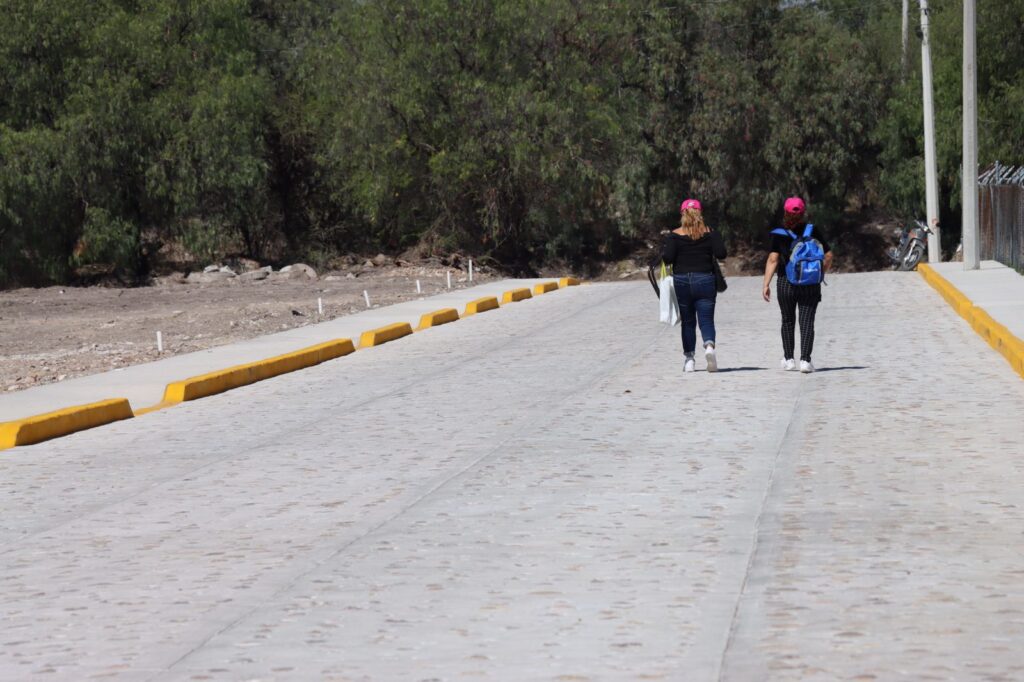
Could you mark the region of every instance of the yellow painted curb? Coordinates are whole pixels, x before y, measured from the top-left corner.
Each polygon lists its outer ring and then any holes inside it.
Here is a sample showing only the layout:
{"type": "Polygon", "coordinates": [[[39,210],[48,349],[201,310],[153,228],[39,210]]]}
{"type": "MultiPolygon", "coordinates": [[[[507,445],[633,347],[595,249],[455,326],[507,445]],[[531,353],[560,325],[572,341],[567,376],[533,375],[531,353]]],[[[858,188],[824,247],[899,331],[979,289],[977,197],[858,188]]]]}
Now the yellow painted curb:
{"type": "Polygon", "coordinates": [[[581,283],[578,279],[571,277],[564,277],[559,280],[559,288],[564,288],[572,286],[577,286],[581,283]]]}
{"type": "Polygon", "coordinates": [[[0,450],[17,446],[33,444],[105,424],[134,417],[128,399],[117,398],[84,405],[71,407],[23,419],[0,424],[0,450]]]}
{"type": "Polygon", "coordinates": [[[178,403],[164,402],[163,401],[147,407],[134,410],[134,416],[138,417],[170,407],[178,403]]]}
{"type": "Polygon", "coordinates": [[[438,326],[460,320],[457,309],[451,308],[445,308],[433,312],[422,315],[420,321],[418,328],[420,330],[438,326]]]}
{"type": "Polygon", "coordinates": [[[463,316],[468,316],[499,308],[498,298],[494,297],[484,297],[468,302],[463,316]]]}
{"type": "Polygon", "coordinates": [[[527,299],[532,298],[532,295],[529,288],[518,288],[504,292],[502,298],[502,303],[505,304],[516,302],[527,299]]]}
{"type": "MultiPolygon", "coordinates": [[[[298,351],[189,378],[182,381],[171,383],[166,387],[162,403],[173,404],[205,397],[257,382],[269,378],[315,365],[354,352],[354,345],[350,339],[340,339],[312,346],[298,351]]],[[[150,411],[157,409],[162,405],[144,409],[150,411]]]]}
{"type": "Polygon", "coordinates": [[[554,281],[537,284],[532,292],[537,295],[541,295],[549,292],[554,291],[559,289],[559,283],[554,281]]]}
{"type": "Polygon", "coordinates": [[[363,332],[360,339],[360,348],[377,346],[413,333],[411,325],[406,322],[392,324],[363,332]]]}
{"type": "Polygon", "coordinates": [[[1013,334],[1009,329],[995,320],[983,309],[977,306],[953,285],[927,264],[919,264],[918,270],[924,278],[976,332],[992,347],[1001,354],[1018,374],[1024,377],[1024,342],[1013,334]]]}

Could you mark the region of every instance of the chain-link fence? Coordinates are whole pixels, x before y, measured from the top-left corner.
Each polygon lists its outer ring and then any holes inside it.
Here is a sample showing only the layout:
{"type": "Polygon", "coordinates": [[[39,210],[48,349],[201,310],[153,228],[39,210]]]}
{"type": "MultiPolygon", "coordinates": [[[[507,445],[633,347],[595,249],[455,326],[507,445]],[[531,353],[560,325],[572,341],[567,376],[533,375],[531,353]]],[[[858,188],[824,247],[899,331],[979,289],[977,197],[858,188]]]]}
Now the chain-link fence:
{"type": "Polygon", "coordinates": [[[1024,270],[1024,166],[1004,166],[997,162],[983,171],[979,177],[979,207],[980,255],[982,259],[994,259],[1018,270],[1024,270]]]}

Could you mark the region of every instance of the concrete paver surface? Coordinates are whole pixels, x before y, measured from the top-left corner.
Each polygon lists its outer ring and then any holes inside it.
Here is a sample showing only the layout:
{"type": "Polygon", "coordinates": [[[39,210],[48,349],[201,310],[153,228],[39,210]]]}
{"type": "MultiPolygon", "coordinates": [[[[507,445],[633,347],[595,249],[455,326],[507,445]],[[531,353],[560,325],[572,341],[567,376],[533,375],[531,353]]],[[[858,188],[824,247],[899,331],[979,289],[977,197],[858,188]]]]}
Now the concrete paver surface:
{"type": "Polygon", "coordinates": [[[819,314],[814,376],[779,371],[778,307],[760,302],[758,279],[733,279],[718,307],[721,373],[683,374],[678,332],[656,323],[656,302],[647,283],[592,285],[542,297],[242,389],[39,445],[11,450],[0,461],[0,679],[237,680],[759,680],[1024,679],[1024,523],[1021,445],[1024,382],[914,273],[835,276],[819,314]]]}

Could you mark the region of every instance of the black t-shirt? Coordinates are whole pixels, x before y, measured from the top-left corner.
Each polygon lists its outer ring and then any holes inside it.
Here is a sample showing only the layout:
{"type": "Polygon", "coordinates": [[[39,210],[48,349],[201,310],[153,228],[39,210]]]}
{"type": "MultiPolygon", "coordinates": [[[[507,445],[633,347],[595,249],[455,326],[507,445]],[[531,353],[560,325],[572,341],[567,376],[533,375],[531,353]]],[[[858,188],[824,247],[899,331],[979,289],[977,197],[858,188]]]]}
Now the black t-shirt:
{"type": "MultiPolygon", "coordinates": [[[[779,272],[782,272],[788,261],[794,242],[788,235],[770,234],[769,252],[780,253],[780,265],[779,272]]],[[[821,229],[816,224],[812,230],[812,238],[817,239],[821,244],[824,252],[828,253],[831,249],[826,237],[821,229]]],[[[792,227],[791,231],[796,234],[798,238],[802,237],[807,223],[792,227]]]]}
{"type": "Polygon", "coordinates": [[[712,230],[695,240],[687,236],[677,234],[673,232],[667,235],[662,250],[662,260],[667,266],[671,266],[674,274],[697,272],[712,272],[711,261],[712,257],[722,260],[726,259],[727,253],[723,238],[717,231],[712,230]]]}

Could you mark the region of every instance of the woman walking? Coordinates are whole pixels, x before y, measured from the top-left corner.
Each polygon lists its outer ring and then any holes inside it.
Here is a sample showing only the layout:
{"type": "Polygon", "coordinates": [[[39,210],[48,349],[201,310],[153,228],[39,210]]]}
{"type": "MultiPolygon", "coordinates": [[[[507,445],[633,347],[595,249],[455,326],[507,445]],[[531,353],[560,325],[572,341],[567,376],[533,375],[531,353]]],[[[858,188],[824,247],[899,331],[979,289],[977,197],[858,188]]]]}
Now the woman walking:
{"type": "Polygon", "coordinates": [[[832,252],[820,229],[807,223],[805,216],[806,206],[800,197],[789,197],[784,204],[784,228],[772,230],[768,258],[766,263],[763,284],[763,297],[766,302],[770,301],[771,293],[770,288],[772,276],[777,273],[777,297],[782,319],[781,332],[784,355],[781,364],[783,370],[790,371],[797,369],[794,357],[795,343],[795,330],[798,310],[801,335],[800,372],[811,373],[814,369],[811,359],[815,334],[815,318],[817,306],[821,300],[821,282],[832,263],[832,252]],[[813,242],[815,239],[820,245],[820,249],[813,244],[801,249],[801,254],[810,254],[805,271],[811,275],[802,278],[810,282],[817,278],[817,283],[799,283],[801,278],[794,272],[798,283],[794,283],[786,271],[794,246],[801,242],[813,242]],[[814,267],[819,267],[820,277],[814,277],[814,267]],[[822,255],[821,261],[815,264],[817,255],[822,255]]]}
{"type": "Polygon", "coordinates": [[[683,371],[692,373],[695,369],[696,328],[699,322],[708,372],[717,372],[716,339],[714,316],[717,293],[712,258],[723,259],[727,256],[724,241],[719,233],[707,227],[703,220],[701,203],[694,199],[687,199],[681,204],[681,226],[667,235],[662,251],[662,261],[673,269],[673,279],[682,322],[682,341],[685,358],[683,371]]]}

